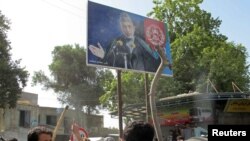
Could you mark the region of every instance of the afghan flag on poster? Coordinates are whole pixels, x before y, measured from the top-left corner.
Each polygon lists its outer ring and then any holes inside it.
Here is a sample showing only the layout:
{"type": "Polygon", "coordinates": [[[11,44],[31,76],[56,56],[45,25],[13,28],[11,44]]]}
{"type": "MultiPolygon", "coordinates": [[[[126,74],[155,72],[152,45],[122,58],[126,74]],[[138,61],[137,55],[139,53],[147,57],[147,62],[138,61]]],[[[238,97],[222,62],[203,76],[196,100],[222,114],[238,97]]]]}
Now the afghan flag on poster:
{"type": "Polygon", "coordinates": [[[167,35],[166,33],[165,24],[162,22],[151,19],[145,19],[144,22],[144,36],[146,41],[154,51],[155,49],[155,47],[158,46],[165,48],[166,42],[166,37],[167,39],[166,35],[167,35]]]}

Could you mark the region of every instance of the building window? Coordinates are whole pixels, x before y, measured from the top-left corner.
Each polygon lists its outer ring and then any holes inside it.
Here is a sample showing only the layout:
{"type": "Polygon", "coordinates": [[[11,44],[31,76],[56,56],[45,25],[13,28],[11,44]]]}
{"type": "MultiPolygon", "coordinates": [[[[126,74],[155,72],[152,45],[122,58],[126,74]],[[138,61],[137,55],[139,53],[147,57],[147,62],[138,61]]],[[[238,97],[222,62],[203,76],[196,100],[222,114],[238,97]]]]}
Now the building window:
{"type": "Polygon", "coordinates": [[[30,126],[30,111],[26,110],[20,110],[19,125],[20,127],[29,128],[30,126]]]}
{"type": "Polygon", "coordinates": [[[56,126],[57,118],[57,116],[53,115],[47,115],[46,118],[46,124],[49,125],[56,126]]]}

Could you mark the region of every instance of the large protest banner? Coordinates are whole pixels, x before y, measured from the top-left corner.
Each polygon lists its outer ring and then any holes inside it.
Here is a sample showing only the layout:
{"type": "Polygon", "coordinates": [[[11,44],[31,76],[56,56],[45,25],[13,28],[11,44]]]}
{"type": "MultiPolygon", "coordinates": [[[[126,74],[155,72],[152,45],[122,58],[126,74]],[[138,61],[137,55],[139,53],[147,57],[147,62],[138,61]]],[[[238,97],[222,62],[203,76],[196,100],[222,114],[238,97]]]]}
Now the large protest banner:
{"type": "MultiPolygon", "coordinates": [[[[142,72],[155,73],[161,62],[160,58],[156,49],[156,46],[159,46],[165,50],[167,58],[171,66],[172,62],[170,47],[170,43],[168,33],[167,24],[156,20],[152,19],[128,12],[107,6],[92,2],[88,0],[88,18],[87,51],[87,65],[126,70],[137,71],[142,72]]],[[[172,76],[173,72],[168,65],[163,71],[163,75],[172,76]]]]}

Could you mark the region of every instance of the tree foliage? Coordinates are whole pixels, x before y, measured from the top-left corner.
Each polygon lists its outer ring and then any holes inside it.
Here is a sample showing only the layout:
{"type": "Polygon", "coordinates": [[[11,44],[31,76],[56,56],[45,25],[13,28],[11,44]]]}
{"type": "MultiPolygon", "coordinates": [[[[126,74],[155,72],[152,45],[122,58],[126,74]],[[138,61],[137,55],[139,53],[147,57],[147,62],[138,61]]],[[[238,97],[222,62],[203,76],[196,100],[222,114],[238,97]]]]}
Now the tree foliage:
{"type": "MultiPolygon", "coordinates": [[[[148,15],[165,22],[168,23],[170,33],[171,47],[173,62],[174,77],[168,80],[161,80],[168,84],[173,80],[175,85],[168,85],[171,87],[166,90],[159,89],[159,92],[164,91],[165,95],[166,96],[176,93],[185,93],[192,91],[206,92],[206,85],[208,79],[212,80],[218,91],[223,92],[228,92],[232,91],[231,83],[236,82],[240,88],[246,91],[249,89],[249,76],[248,71],[249,67],[246,63],[246,59],[248,55],[244,46],[235,44],[227,41],[227,37],[219,33],[219,28],[222,21],[217,18],[213,18],[211,14],[201,9],[198,5],[202,3],[202,0],[194,0],[190,1],[180,0],[167,0],[163,1],[159,0],[154,0],[155,7],[153,9],[148,15]],[[177,90],[173,87],[177,86],[177,90]]],[[[160,88],[164,88],[165,83],[160,83],[160,88]]]]}
{"type": "Polygon", "coordinates": [[[46,89],[50,89],[54,90],[54,92],[58,94],[58,99],[61,103],[70,105],[80,110],[85,110],[85,112],[89,114],[95,111],[99,112],[96,107],[100,105],[99,100],[100,95],[104,93],[104,85],[109,79],[114,77],[110,71],[93,67],[86,66],[86,52],[84,48],[76,44],[74,48],[72,45],[65,45],[63,46],[56,46],[52,52],[53,58],[53,62],[49,65],[49,69],[51,73],[50,77],[45,75],[44,71],[38,71],[34,73],[33,80],[33,84],[42,84],[46,89]]]}
{"type": "MultiPolygon", "coordinates": [[[[214,19],[211,14],[201,9],[200,9],[199,5],[204,1],[202,0],[193,0],[189,1],[181,0],[152,0],[155,5],[155,6],[151,12],[147,15],[153,17],[168,24],[171,42],[173,42],[178,38],[186,35],[194,30],[194,26],[197,26],[201,28],[208,33],[212,34],[216,34],[219,33],[219,29],[221,22],[218,18],[214,19]]],[[[224,37],[225,39],[225,36],[221,36],[224,37]]]]}
{"type": "MultiPolygon", "coordinates": [[[[249,67],[247,64],[246,59],[248,55],[244,46],[227,41],[227,37],[221,34],[219,30],[222,21],[217,18],[212,17],[211,13],[201,9],[199,5],[204,1],[201,0],[153,0],[154,6],[153,10],[147,15],[153,18],[164,22],[168,24],[171,46],[171,50],[173,61],[173,67],[174,77],[162,77],[158,83],[157,96],[159,98],[171,96],[192,91],[207,92],[207,79],[211,80],[219,92],[233,92],[232,82],[236,83],[241,90],[245,91],[249,91],[249,75],[248,71],[249,67]]],[[[144,91],[144,79],[143,75],[131,72],[123,72],[122,77],[122,85],[123,105],[143,102],[145,98],[144,91]]],[[[113,111],[116,107],[118,102],[106,102],[109,100],[114,100],[116,92],[116,80],[109,84],[108,89],[102,98],[102,102],[106,103],[113,111]]],[[[211,88],[209,92],[214,91],[211,88]]]]}
{"type": "Polygon", "coordinates": [[[22,60],[11,60],[11,56],[10,52],[11,48],[10,43],[7,39],[7,32],[10,28],[9,24],[10,24],[9,20],[3,15],[0,10],[0,108],[14,108],[18,99],[19,98],[23,88],[26,86],[26,83],[28,79],[28,73],[25,69],[25,68],[20,66],[20,61],[22,60]]]}
{"type": "MultiPolygon", "coordinates": [[[[121,77],[122,77],[121,80],[122,85],[121,89],[122,93],[122,98],[124,106],[128,104],[132,104],[145,102],[144,83],[144,78],[142,74],[131,72],[123,71],[121,77]]],[[[117,110],[118,103],[117,86],[117,79],[113,79],[110,83],[107,83],[106,88],[107,88],[104,95],[102,95],[100,99],[101,101],[104,105],[106,107],[110,110],[113,111],[117,110]]]]}

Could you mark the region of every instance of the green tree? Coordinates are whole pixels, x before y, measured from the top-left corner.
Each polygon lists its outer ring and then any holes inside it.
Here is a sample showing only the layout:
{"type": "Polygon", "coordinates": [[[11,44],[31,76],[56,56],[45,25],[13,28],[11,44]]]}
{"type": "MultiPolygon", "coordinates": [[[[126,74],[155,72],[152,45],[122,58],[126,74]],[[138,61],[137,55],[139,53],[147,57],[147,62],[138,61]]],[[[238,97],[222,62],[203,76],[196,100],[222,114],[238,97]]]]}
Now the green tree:
{"type": "MultiPolygon", "coordinates": [[[[145,97],[144,80],[144,76],[143,74],[126,71],[123,71],[121,77],[121,81],[122,85],[121,89],[122,93],[122,98],[123,104],[124,106],[130,104],[142,103],[145,102],[145,97]]],[[[117,79],[113,79],[111,83],[107,83],[106,88],[107,86],[107,91],[106,89],[105,94],[100,97],[101,103],[111,111],[113,111],[117,110],[118,103],[117,86],[117,79]]],[[[152,79],[152,75],[150,75],[149,77],[150,81],[152,79]]]]}
{"type": "MultiPolygon", "coordinates": [[[[168,24],[171,42],[173,42],[178,38],[181,36],[185,36],[186,35],[194,30],[194,26],[198,26],[208,33],[213,34],[215,35],[219,33],[219,29],[221,22],[218,18],[214,19],[211,15],[211,13],[209,13],[201,9],[200,9],[199,5],[204,1],[202,0],[194,0],[190,1],[180,0],[153,0],[153,2],[155,6],[151,12],[147,15],[153,17],[168,24]]],[[[225,38],[226,37],[221,35],[220,34],[221,38],[225,38]]]]}
{"type": "MultiPolygon", "coordinates": [[[[246,63],[247,53],[245,47],[242,45],[238,45],[227,41],[227,37],[223,35],[219,32],[219,28],[222,21],[217,18],[213,18],[209,12],[203,10],[198,6],[204,1],[200,0],[193,0],[189,1],[185,0],[153,0],[155,5],[152,11],[147,15],[151,17],[164,22],[168,24],[171,44],[171,49],[173,61],[173,67],[174,77],[167,77],[163,76],[158,83],[157,93],[157,97],[160,98],[171,96],[192,91],[206,92],[207,80],[210,79],[216,87],[219,92],[232,92],[231,82],[235,82],[242,90],[248,91],[249,87],[249,76],[248,71],[249,67],[246,63]]],[[[144,78],[142,74],[130,72],[122,72],[122,87],[123,103],[124,105],[129,104],[140,103],[144,101],[144,78]]],[[[108,89],[101,99],[103,103],[106,103],[111,110],[115,110],[117,105],[116,98],[116,79],[106,87],[108,89]]],[[[150,82],[152,77],[150,74],[150,82]]]]}
{"type": "Polygon", "coordinates": [[[98,106],[100,105],[99,98],[104,92],[103,84],[111,78],[114,77],[110,71],[103,69],[96,69],[96,67],[90,67],[86,66],[86,50],[78,45],[73,46],[71,45],[66,45],[62,46],[56,46],[53,52],[52,51],[53,57],[53,62],[49,65],[49,69],[51,73],[51,79],[42,71],[35,72],[33,78],[33,84],[35,85],[39,83],[43,85],[45,89],[50,89],[54,90],[54,92],[58,94],[58,100],[63,104],[67,104],[74,107],[80,111],[84,111],[88,114],[95,112],[98,112],[98,106]]]}
{"type": "Polygon", "coordinates": [[[0,10],[0,108],[14,108],[18,99],[19,98],[23,88],[26,86],[26,83],[28,79],[28,73],[25,69],[25,68],[20,66],[20,61],[22,60],[14,60],[16,61],[11,60],[11,56],[10,52],[11,48],[10,43],[7,39],[7,32],[10,28],[9,24],[10,24],[9,20],[3,15],[0,10]]]}
{"type": "Polygon", "coordinates": [[[227,42],[227,37],[219,33],[219,29],[221,22],[218,18],[213,18],[210,13],[200,9],[199,4],[201,4],[203,0],[194,0],[190,1],[180,0],[167,0],[163,1],[159,0],[154,0],[155,6],[152,11],[148,15],[160,20],[168,23],[170,33],[171,47],[173,62],[174,77],[170,79],[166,78],[162,78],[160,85],[159,92],[164,96],[172,95],[173,93],[186,93],[190,91],[194,91],[205,92],[205,86],[208,79],[212,80],[218,90],[222,92],[227,92],[232,91],[232,87],[229,87],[234,80],[243,90],[248,90],[249,81],[248,68],[246,64],[246,59],[247,55],[245,47],[241,45],[237,45],[229,42],[227,42]],[[171,85],[165,90],[160,88],[166,88],[165,84],[170,84],[171,81],[171,85]]]}
{"type": "MultiPolygon", "coordinates": [[[[232,82],[234,82],[239,86],[241,90],[246,91],[250,90],[249,89],[249,75],[248,71],[249,67],[246,63],[246,58],[247,54],[246,49],[245,47],[241,45],[237,45],[232,42],[220,42],[215,46],[204,49],[203,54],[204,54],[200,61],[201,66],[205,72],[208,72],[207,75],[211,80],[215,80],[212,82],[215,83],[217,89],[223,92],[229,91],[233,91],[232,82]],[[205,70],[208,69],[210,70],[205,70]]],[[[201,86],[203,85],[198,85],[198,89],[205,89],[201,86]]]]}

